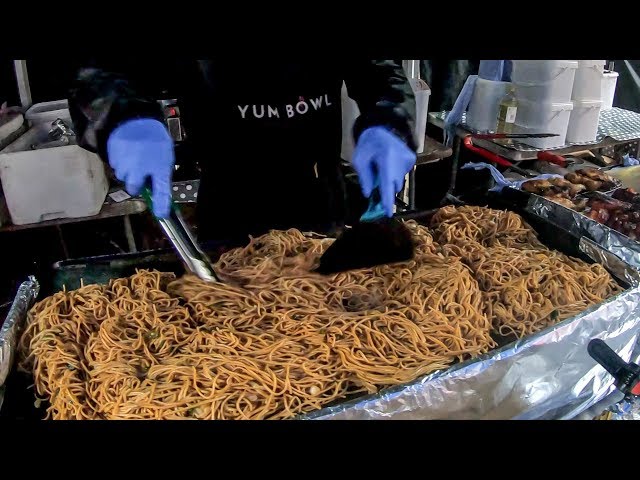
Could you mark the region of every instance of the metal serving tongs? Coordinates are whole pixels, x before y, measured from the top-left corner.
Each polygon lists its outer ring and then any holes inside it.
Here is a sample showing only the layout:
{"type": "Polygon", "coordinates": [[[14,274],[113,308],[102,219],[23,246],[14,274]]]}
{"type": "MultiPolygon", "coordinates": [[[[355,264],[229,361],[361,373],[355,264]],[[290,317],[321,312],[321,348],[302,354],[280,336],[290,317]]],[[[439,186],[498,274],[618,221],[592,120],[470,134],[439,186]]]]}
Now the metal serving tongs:
{"type": "MultiPolygon", "coordinates": [[[[172,200],[171,205],[169,218],[156,218],[181,258],[188,270],[204,281],[211,282],[220,282],[220,279],[216,273],[209,258],[198,245],[192,233],[181,214],[176,204],[172,200]]],[[[142,196],[152,212],[151,190],[146,186],[142,191],[142,196]]]]}

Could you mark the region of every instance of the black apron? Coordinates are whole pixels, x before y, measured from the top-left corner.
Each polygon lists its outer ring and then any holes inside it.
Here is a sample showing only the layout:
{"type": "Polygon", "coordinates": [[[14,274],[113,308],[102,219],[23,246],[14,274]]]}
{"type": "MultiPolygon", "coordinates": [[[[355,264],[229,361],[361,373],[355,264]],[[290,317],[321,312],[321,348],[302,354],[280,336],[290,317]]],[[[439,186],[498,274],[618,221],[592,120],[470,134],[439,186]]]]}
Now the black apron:
{"type": "Polygon", "coordinates": [[[185,127],[198,152],[202,175],[198,198],[198,236],[201,240],[246,238],[269,230],[291,228],[325,230],[342,221],[344,213],[344,189],[339,167],[341,140],[341,117],[340,94],[343,75],[338,64],[333,68],[321,63],[275,63],[270,61],[252,61],[250,70],[258,73],[251,75],[241,73],[246,62],[238,62],[236,73],[227,60],[219,66],[213,61],[199,61],[203,83],[200,88],[185,95],[183,111],[185,127]]]}

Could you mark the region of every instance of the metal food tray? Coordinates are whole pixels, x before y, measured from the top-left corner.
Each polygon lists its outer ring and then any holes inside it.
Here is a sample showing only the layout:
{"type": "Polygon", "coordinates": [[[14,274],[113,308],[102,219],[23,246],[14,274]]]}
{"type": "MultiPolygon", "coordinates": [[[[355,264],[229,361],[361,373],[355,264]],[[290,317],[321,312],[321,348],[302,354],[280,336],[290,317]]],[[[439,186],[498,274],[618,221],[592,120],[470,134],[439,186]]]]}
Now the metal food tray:
{"type": "MultiPolygon", "coordinates": [[[[628,236],[594,220],[581,213],[558,204],[538,195],[530,194],[527,201],[526,210],[544,219],[557,224],[562,228],[575,234],[589,238],[606,250],[614,254],[634,268],[640,270],[640,242],[629,238],[628,236]]],[[[512,195],[506,191],[512,189],[504,189],[505,195],[512,195]]]]}
{"type": "MultiPolygon", "coordinates": [[[[587,342],[593,338],[602,338],[626,361],[636,361],[640,356],[638,340],[640,325],[640,274],[625,262],[586,238],[578,238],[570,231],[549,220],[523,208],[523,201],[502,203],[502,197],[495,197],[482,203],[495,208],[509,208],[523,215],[547,245],[571,255],[603,264],[627,290],[612,298],[556,325],[524,339],[512,342],[484,355],[423,377],[409,383],[385,389],[375,394],[344,401],[298,418],[301,419],[533,419],[572,418],[589,408],[614,391],[613,380],[587,353],[587,342]]],[[[122,266],[114,271],[118,277],[125,269],[137,266],[170,270],[178,264],[175,256],[165,252],[148,255],[100,257],[66,262],[57,265],[58,272],[73,272],[74,278],[87,272],[90,277],[95,265],[109,263],[122,266]]],[[[13,385],[7,384],[7,397],[14,396],[11,406],[0,411],[0,415],[16,417],[32,415],[42,416],[43,410],[35,412],[33,391],[25,388],[33,380],[13,371],[13,385]]],[[[6,320],[16,326],[23,324],[26,313],[24,309],[6,320]]],[[[405,216],[427,220],[433,212],[405,216]]]]}

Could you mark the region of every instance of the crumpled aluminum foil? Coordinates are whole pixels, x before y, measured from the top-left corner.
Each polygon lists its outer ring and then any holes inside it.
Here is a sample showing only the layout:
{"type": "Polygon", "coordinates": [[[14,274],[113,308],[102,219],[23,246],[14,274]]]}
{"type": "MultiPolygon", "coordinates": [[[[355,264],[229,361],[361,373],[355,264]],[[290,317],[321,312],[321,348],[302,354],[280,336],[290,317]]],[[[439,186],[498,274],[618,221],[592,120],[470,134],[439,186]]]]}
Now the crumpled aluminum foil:
{"type": "Polygon", "coordinates": [[[632,399],[630,400],[624,400],[614,407],[611,410],[613,414],[611,418],[613,420],[640,420],[640,399],[632,399]]]}
{"type": "Polygon", "coordinates": [[[34,276],[30,276],[27,281],[23,282],[19,287],[13,302],[0,331],[0,406],[2,405],[3,395],[2,395],[4,383],[11,370],[20,332],[26,318],[28,311],[34,303],[39,291],[39,284],[34,276]]]}
{"type": "Polygon", "coordinates": [[[640,335],[640,290],[638,272],[588,239],[581,238],[580,249],[632,287],[618,295],[548,329],[445,371],[439,371],[411,383],[387,389],[375,394],[331,407],[300,417],[306,419],[360,420],[371,419],[417,420],[427,419],[571,419],[601,400],[615,390],[612,377],[587,354],[587,343],[594,338],[601,338],[626,361],[638,361],[640,353],[635,347],[640,335]]]}

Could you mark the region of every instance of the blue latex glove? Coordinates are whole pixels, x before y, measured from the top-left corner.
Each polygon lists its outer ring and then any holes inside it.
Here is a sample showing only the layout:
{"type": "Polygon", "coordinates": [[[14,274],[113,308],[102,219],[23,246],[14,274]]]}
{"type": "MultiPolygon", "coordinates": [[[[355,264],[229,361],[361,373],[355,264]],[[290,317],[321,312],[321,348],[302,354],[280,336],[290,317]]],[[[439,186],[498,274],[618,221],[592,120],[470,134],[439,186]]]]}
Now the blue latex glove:
{"type": "Polygon", "coordinates": [[[444,122],[444,144],[447,146],[451,146],[456,135],[457,126],[460,124],[463,115],[467,109],[473,94],[478,77],[477,75],[469,75],[451,110],[447,115],[444,122]]]}
{"type": "Polygon", "coordinates": [[[371,127],[362,132],[356,145],[351,163],[358,174],[363,194],[366,198],[370,197],[377,182],[384,213],[389,217],[394,216],[395,194],[401,190],[406,175],[416,163],[416,154],[398,137],[384,127],[371,127]]]}
{"type": "Polygon", "coordinates": [[[477,170],[488,169],[493,177],[495,184],[489,191],[495,191],[499,192],[504,188],[509,187],[517,189],[520,189],[525,182],[533,180],[540,180],[552,178],[563,178],[562,175],[554,174],[542,174],[534,177],[516,181],[512,181],[505,178],[497,168],[492,165],[482,162],[478,163],[474,162],[470,162],[460,167],[463,170],[470,169],[477,170]]]}
{"type": "Polygon", "coordinates": [[[151,181],[152,199],[154,213],[157,217],[167,218],[170,212],[171,196],[171,184],[173,169],[175,161],[173,142],[164,124],[157,120],[150,118],[130,120],[118,126],[110,135],[107,142],[107,150],[109,162],[113,168],[117,178],[125,183],[127,192],[132,195],[138,195],[149,177],[151,181]]]}

